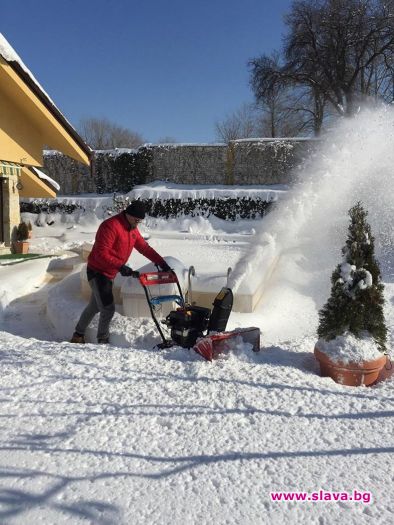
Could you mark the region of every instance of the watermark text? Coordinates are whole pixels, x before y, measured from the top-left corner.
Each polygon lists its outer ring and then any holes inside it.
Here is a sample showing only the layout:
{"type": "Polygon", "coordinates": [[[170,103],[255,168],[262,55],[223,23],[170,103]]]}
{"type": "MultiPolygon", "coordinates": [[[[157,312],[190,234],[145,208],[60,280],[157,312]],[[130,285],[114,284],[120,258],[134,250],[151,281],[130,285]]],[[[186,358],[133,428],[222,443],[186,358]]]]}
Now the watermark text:
{"type": "Polygon", "coordinates": [[[326,491],[322,489],[314,492],[270,492],[271,501],[284,502],[292,501],[301,502],[337,502],[341,501],[352,502],[359,502],[364,504],[368,504],[372,503],[372,496],[371,492],[365,491],[354,490],[350,492],[344,491],[326,491]]]}

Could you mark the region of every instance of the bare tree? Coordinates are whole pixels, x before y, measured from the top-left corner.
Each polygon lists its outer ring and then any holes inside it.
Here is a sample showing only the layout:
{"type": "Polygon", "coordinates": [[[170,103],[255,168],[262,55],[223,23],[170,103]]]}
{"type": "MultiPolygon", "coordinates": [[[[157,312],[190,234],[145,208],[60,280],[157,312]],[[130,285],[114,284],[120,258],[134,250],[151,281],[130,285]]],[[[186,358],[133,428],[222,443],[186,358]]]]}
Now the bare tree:
{"type": "Polygon", "coordinates": [[[326,0],[322,1],[306,0],[298,0],[293,3],[291,12],[286,20],[289,31],[285,41],[285,54],[287,61],[284,70],[297,81],[306,84],[315,89],[325,97],[341,115],[352,115],[368,93],[367,88],[368,82],[364,82],[375,67],[379,57],[389,59],[394,51],[394,13],[392,0],[326,0]]]}
{"type": "Polygon", "coordinates": [[[251,81],[257,100],[265,95],[275,84],[282,84],[306,87],[311,104],[309,109],[314,120],[314,128],[316,135],[321,128],[327,102],[341,115],[350,116],[358,109],[359,105],[372,97],[386,100],[393,96],[393,87],[392,58],[394,50],[394,15],[393,0],[295,0],[286,19],[288,31],[284,41],[283,64],[267,64],[266,55],[251,61],[252,70],[251,81]]]}
{"type": "Polygon", "coordinates": [[[282,73],[282,66],[280,62],[280,56],[277,51],[270,55],[264,55],[249,62],[249,66],[251,70],[251,84],[258,106],[262,110],[265,135],[273,137],[298,135],[317,127],[320,131],[321,124],[316,126],[316,114],[309,91],[302,87],[297,86],[294,81],[282,73]]]}
{"type": "Polygon", "coordinates": [[[249,104],[245,103],[238,109],[221,121],[217,121],[215,124],[215,128],[217,139],[227,143],[228,141],[244,138],[249,138],[255,136],[258,128],[258,119],[256,107],[254,104],[249,104]]]}
{"type": "Polygon", "coordinates": [[[363,95],[365,99],[373,103],[383,100],[388,103],[392,103],[394,100],[394,62],[391,57],[379,56],[368,67],[363,69],[360,75],[360,91],[363,95]]]}
{"type": "Polygon", "coordinates": [[[140,134],[118,125],[105,118],[91,118],[83,118],[80,123],[79,130],[81,135],[90,146],[94,149],[133,148],[136,148],[143,144],[145,141],[140,134]]]}

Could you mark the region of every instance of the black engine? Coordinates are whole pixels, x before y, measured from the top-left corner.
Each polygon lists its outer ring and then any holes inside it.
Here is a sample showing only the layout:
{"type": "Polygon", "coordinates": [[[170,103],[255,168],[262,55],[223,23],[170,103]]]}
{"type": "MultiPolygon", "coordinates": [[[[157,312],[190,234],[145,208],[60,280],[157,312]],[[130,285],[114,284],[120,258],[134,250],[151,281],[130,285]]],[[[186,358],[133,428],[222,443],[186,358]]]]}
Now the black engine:
{"type": "Polygon", "coordinates": [[[216,297],[213,303],[214,307],[212,311],[208,308],[196,306],[186,306],[170,312],[162,322],[168,326],[171,330],[171,338],[173,342],[185,348],[190,348],[194,346],[198,338],[205,336],[204,332],[220,332],[225,330],[231,311],[233,303],[233,295],[231,289],[227,288],[223,288],[216,297]]]}
{"type": "Polygon", "coordinates": [[[205,330],[207,330],[209,322],[211,310],[207,308],[196,306],[187,306],[184,308],[180,308],[174,311],[171,311],[163,322],[166,325],[171,328],[171,339],[179,345],[185,348],[191,348],[195,343],[198,337],[202,337],[205,330]]]}

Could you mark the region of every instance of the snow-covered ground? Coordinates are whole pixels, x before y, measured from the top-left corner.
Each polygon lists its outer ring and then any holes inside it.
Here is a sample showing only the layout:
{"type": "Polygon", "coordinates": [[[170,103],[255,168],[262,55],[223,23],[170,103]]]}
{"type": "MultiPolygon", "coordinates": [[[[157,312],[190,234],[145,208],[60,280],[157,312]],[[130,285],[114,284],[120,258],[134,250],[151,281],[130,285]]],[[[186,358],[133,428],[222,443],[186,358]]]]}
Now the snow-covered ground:
{"type": "MultiPolygon", "coordinates": [[[[253,314],[232,313],[228,327],[260,326],[262,350],[254,354],[245,344],[210,364],[193,352],[178,347],[159,351],[152,349],[159,339],[151,319],[126,319],[116,313],[113,328],[117,335],[113,345],[73,345],[62,340],[48,321],[45,310],[47,295],[54,296],[54,283],[42,283],[42,274],[51,259],[43,259],[0,268],[3,315],[0,325],[0,426],[0,485],[0,523],[11,524],[186,524],[367,523],[393,523],[394,515],[391,498],[394,400],[392,379],[371,388],[344,387],[319,376],[313,353],[319,309],[328,297],[330,274],[339,259],[347,228],[346,210],[359,198],[367,205],[384,275],[389,349],[394,331],[394,290],[391,224],[392,206],[393,119],[384,113],[371,120],[371,114],[359,116],[356,136],[344,125],[342,142],[333,142],[311,171],[306,171],[304,186],[295,189],[276,211],[263,220],[228,223],[210,218],[186,218],[176,221],[148,219],[142,227],[152,246],[162,254],[174,256],[207,276],[233,267],[235,285],[246,275],[248,279],[261,279],[265,271],[260,263],[264,244],[273,246],[280,258],[259,306],[253,314]],[[341,501],[273,501],[269,494],[276,491],[324,494],[342,492],[341,501]],[[356,490],[365,497],[359,501],[344,501],[356,490]],[[367,122],[375,131],[361,133],[367,122]]],[[[83,243],[92,240],[100,220],[94,212],[55,219],[54,225],[35,227],[31,250],[58,256],[65,250],[79,252],[83,243]]],[[[78,317],[84,301],[73,299],[72,289],[78,282],[73,274],[66,282],[57,316],[68,321],[78,317]]],[[[146,261],[134,253],[129,263],[136,269],[146,261]]]]}

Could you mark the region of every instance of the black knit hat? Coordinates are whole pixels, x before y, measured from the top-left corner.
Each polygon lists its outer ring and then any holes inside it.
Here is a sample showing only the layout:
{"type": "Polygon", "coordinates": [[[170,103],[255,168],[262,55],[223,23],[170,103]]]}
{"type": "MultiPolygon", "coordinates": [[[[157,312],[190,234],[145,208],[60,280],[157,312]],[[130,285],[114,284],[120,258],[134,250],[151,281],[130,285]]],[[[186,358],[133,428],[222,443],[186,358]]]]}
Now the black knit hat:
{"type": "Polygon", "coordinates": [[[138,200],[136,200],[129,204],[125,210],[126,213],[131,216],[134,217],[142,219],[146,218],[145,217],[145,207],[144,203],[138,200]]]}

